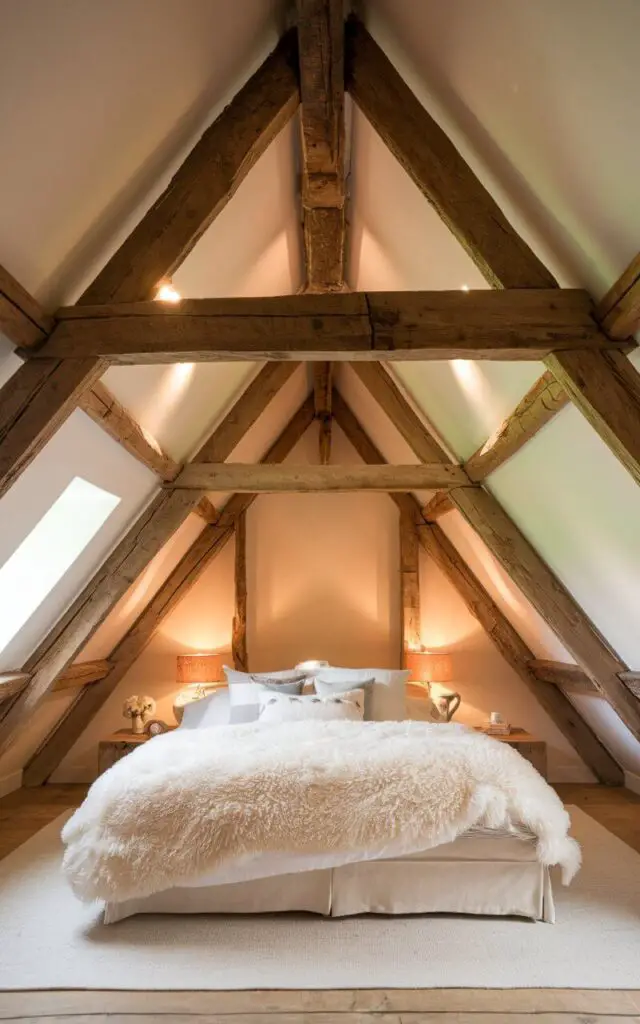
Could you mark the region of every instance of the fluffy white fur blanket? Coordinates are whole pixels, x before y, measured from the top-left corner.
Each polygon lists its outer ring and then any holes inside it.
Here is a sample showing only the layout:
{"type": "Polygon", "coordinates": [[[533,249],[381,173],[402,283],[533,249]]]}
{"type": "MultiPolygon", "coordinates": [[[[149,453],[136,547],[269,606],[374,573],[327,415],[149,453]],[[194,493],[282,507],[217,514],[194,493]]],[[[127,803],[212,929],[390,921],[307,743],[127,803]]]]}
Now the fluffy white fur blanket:
{"type": "Polygon", "coordinates": [[[200,730],[179,730],[155,738],[116,764],[93,784],[85,801],[63,828],[62,837],[66,847],[63,868],[78,898],[117,901],[141,897],[203,876],[237,856],[259,852],[314,853],[344,852],[345,862],[357,859],[353,851],[384,849],[392,838],[401,837],[407,852],[427,849],[452,840],[475,823],[493,826],[525,826],[536,835],[539,862],[562,865],[565,885],[580,866],[580,847],[567,835],[570,820],[557,795],[527,761],[508,746],[461,726],[405,722],[310,721],[291,724],[252,724],[200,730]]]}

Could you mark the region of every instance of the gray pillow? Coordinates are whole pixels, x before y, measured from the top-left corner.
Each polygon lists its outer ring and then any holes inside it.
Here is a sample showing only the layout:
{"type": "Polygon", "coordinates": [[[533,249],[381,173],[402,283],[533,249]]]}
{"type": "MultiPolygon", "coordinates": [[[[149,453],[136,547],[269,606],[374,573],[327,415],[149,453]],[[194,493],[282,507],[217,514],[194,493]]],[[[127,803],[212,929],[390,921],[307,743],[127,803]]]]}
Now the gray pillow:
{"type": "MultiPolygon", "coordinates": [[[[334,679],[329,681],[324,679],[321,672],[314,679],[315,692],[322,697],[328,697],[348,692],[354,690],[356,684],[351,680],[340,680],[334,679]]],[[[369,721],[373,720],[373,707],[374,685],[375,681],[373,677],[365,680],[358,681],[357,688],[364,690],[364,720],[369,721]]]]}
{"type": "Polygon", "coordinates": [[[256,673],[254,674],[244,673],[224,667],[228,682],[230,703],[230,724],[236,724],[257,721],[260,713],[260,695],[265,689],[295,695],[301,694],[306,680],[306,674],[293,672],[256,673]]]}

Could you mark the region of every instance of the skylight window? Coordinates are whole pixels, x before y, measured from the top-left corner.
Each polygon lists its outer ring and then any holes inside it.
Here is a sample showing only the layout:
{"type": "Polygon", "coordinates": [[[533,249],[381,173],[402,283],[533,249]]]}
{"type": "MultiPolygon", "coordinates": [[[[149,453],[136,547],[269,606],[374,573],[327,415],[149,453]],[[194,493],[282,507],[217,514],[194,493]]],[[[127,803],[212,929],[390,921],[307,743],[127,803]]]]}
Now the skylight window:
{"type": "Polygon", "coordinates": [[[69,569],[109,517],[122,499],[76,476],[0,569],[0,652],[4,650],[69,569]]]}

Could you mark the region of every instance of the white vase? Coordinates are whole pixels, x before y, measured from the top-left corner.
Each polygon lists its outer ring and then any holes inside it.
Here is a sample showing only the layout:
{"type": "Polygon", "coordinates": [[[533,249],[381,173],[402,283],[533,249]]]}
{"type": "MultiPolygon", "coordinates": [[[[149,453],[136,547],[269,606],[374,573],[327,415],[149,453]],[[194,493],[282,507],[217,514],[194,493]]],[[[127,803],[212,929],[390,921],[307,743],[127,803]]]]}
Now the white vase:
{"type": "Polygon", "coordinates": [[[136,735],[140,735],[144,733],[144,729],[145,725],[143,715],[132,716],[132,732],[136,735]]]}

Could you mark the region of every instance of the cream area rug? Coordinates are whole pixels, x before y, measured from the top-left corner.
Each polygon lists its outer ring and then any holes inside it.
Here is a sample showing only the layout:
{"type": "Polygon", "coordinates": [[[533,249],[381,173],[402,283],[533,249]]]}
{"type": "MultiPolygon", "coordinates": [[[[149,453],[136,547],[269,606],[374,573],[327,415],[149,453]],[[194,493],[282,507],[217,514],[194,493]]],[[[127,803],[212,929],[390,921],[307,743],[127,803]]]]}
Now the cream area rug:
{"type": "Polygon", "coordinates": [[[65,814],[0,863],[0,989],[230,990],[235,989],[476,988],[563,988],[634,989],[640,987],[640,855],[576,808],[571,808],[573,833],[583,846],[584,866],[569,890],[555,884],[557,923],[553,925],[514,919],[433,916],[396,918],[368,917],[327,920],[310,916],[140,916],[104,927],[99,905],[84,905],[75,900],[60,873],[61,845],[58,837],[65,814]]]}

